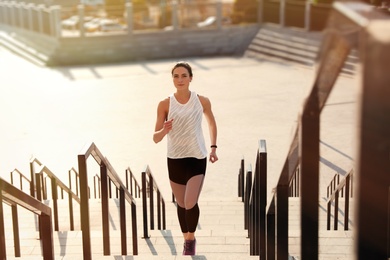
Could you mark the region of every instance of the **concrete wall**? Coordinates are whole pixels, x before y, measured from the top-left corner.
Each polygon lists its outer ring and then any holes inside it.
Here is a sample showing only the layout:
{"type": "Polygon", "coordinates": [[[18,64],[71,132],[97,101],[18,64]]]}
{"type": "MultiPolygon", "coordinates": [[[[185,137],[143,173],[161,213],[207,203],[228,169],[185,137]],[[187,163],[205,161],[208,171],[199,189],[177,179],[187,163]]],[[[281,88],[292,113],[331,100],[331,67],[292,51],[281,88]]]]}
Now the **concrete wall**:
{"type": "Polygon", "coordinates": [[[259,25],[246,25],[244,26],[234,26],[218,29],[202,29],[169,31],[139,32],[131,34],[122,33],[124,34],[78,37],[67,37],[55,38],[42,34],[27,30],[15,28],[9,28],[13,33],[15,39],[36,50],[37,54],[47,57],[47,65],[53,66],[62,65],[96,64],[103,63],[129,61],[161,59],[176,59],[192,57],[213,56],[223,56],[230,55],[237,56],[242,55],[259,30],[259,25]]]}
{"type": "Polygon", "coordinates": [[[82,39],[63,38],[60,41],[59,47],[52,57],[52,63],[57,64],[96,63],[107,62],[176,58],[200,56],[241,55],[242,55],[259,30],[259,26],[246,26],[244,27],[236,27],[224,28],[220,30],[201,30],[171,31],[166,32],[162,31],[151,33],[139,33],[131,35],[119,35],[108,37],[89,37],[82,39]]]}

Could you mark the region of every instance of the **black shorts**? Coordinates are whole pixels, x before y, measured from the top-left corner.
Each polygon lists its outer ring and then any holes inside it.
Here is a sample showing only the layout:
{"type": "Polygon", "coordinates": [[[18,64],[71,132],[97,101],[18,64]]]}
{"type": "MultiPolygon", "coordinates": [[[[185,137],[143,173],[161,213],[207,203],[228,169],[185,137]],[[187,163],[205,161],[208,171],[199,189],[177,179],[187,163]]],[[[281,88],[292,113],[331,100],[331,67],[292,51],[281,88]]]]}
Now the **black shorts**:
{"type": "Polygon", "coordinates": [[[188,158],[181,158],[175,159],[167,158],[168,170],[170,182],[171,181],[178,184],[186,185],[187,181],[192,177],[200,174],[205,175],[206,172],[207,158],[199,159],[190,157],[188,158]]]}

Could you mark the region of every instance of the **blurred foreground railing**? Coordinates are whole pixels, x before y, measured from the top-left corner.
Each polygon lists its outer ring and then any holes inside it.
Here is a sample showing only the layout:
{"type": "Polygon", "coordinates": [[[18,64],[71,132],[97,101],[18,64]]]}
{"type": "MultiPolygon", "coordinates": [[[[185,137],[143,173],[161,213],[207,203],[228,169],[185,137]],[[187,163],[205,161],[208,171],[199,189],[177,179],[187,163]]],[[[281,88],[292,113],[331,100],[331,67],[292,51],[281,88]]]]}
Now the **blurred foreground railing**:
{"type": "MultiPolygon", "coordinates": [[[[390,90],[389,86],[390,78],[388,71],[390,64],[390,17],[361,2],[335,2],[325,30],[325,36],[318,54],[314,82],[303,106],[302,112],[277,184],[267,202],[266,214],[267,224],[263,231],[256,228],[255,232],[265,233],[267,237],[264,242],[261,237],[256,243],[260,250],[260,259],[289,259],[289,196],[300,196],[301,260],[319,260],[319,205],[320,115],[352,48],[359,50],[361,69],[357,76],[361,85],[357,91],[359,99],[357,112],[358,122],[356,139],[357,156],[356,161],[354,201],[355,205],[355,245],[356,259],[387,259],[390,255],[390,175],[390,90]],[[262,243],[266,243],[265,250],[262,243]]],[[[250,201],[261,198],[257,193],[252,193],[250,201]]],[[[253,190],[260,189],[260,184],[253,181],[253,190]]],[[[262,210],[259,203],[255,210],[254,215],[262,210]]],[[[341,182],[336,191],[345,184],[341,182]]],[[[350,182],[346,177],[346,185],[350,182]]]]}

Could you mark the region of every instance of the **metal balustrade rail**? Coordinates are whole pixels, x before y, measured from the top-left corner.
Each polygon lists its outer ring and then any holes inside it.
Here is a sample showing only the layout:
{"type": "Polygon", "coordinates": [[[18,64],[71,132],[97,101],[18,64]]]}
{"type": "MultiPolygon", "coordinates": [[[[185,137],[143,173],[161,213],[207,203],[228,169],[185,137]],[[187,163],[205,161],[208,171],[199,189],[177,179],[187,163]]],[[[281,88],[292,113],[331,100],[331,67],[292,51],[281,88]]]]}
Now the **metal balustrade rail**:
{"type": "Polygon", "coordinates": [[[157,204],[156,202],[157,212],[156,211],[157,219],[157,230],[166,230],[166,222],[165,201],[162,196],[161,192],[156,183],[153,176],[149,166],[147,165],[142,173],[142,192],[143,214],[143,226],[144,238],[149,238],[149,225],[151,230],[155,230],[155,207],[154,200],[155,198],[154,191],[156,192],[156,196],[157,204]],[[150,222],[148,226],[148,209],[147,201],[149,197],[149,212],[150,222]]]}
{"type": "Polygon", "coordinates": [[[345,177],[343,180],[339,181],[339,178],[337,178],[337,187],[333,183],[329,186],[334,187],[334,188],[328,196],[327,203],[327,230],[331,230],[331,219],[332,205],[334,202],[334,215],[333,213],[334,221],[333,230],[338,230],[338,226],[339,220],[338,216],[339,208],[339,200],[340,196],[345,198],[344,209],[344,230],[349,230],[349,223],[350,209],[349,207],[350,203],[350,199],[353,195],[353,170],[351,170],[345,177]]]}
{"type": "Polygon", "coordinates": [[[126,188],[131,192],[129,193],[135,197],[135,198],[139,198],[141,193],[141,187],[131,170],[129,166],[125,171],[126,177],[126,188]]]}
{"type": "Polygon", "coordinates": [[[243,157],[241,160],[238,177],[238,197],[241,197],[243,203],[245,200],[245,164],[244,166],[245,161],[243,157]]]}
{"type": "MultiPolygon", "coordinates": [[[[46,166],[41,164],[39,169],[35,170],[36,192],[36,198],[40,201],[48,199],[48,190],[47,185],[45,181],[46,177],[50,179],[50,187],[52,203],[54,222],[54,230],[59,232],[59,218],[58,205],[59,195],[58,193],[60,188],[61,194],[61,199],[64,199],[64,192],[66,192],[68,197],[68,203],[70,226],[70,230],[74,230],[74,213],[73,200],[80,204],[80,198],[66,185],[46,166]]],[[[31,162],[38,161],[35,157],[31,162]]]]}
{"type": "Polygon", "coordinates": [[[250,236],[251,230],[249,229],[250,217],[250,202],[252,187],[252,167],[250,163],[247,168],[246,174],[245,177],[245,190],[243,198],[244,202],[244,228],[248,230],[248,239],[250,236]]]}
{"type": "Polygon", "coordinates": [[[6,248],[4,218],[3,202],[11,206],[13,223],[14,247],[15,257],[21,257],[21,251],[18,218],[18,206],[20,206],[39,216],[39,220],[41,224],[39,231],[41,240],[43,259],[48,260],[54,260],[54,249],[53,238],[52,221],[51,208],[47,206],[33,197],[25,193],[4,180],[0,177],[0,259],[7,259],[6,248]]]}
{"type": "MultiPolygon", "coordinates": [[[[266,208],[267,192],[267,161],[266,140],[260,140],[256,157],[255,169],[253,173],[251,164],[248,167],[245,178],[245,190],[243,195],[244,199],[244,212],[245,210],[244,223],[245,229],[248,229],[248,236],[250,240],[250,255],[260,255],[261,260],[265,257],[266,217],[265,212],[266,208]]],[[[243,173],[244,160],[241,160],[240,174],[243,173]]],[[[239,179],[243,179],[241,174],[239,179]]]]}
{"type": "Polygon", "coordinates": [[[31,190],[31,182],[29,178],[25,176],[22,172],[17,169],[14,169],[14,170],[10,172],[10,180],[11,184],[15,186],[17,179],[19,179],[19,189],[23,191],[24,190],[24,186],[23,183],[27,183],[29,187],[30,196],[32,194],[34,194],[34,190],[31,190]]]}
{"type": "Polygon", "coordinates": [[[137,221],[136,214],[136,203],[133,197],[127,189],[116,172],[107,159],[102,154],[95,144],[91,143],[90,145],[86,146],[78,156],[79,175],[80,181],[81,221],[83,248],[83,260],[92,260],[91,241],[90,219],[89,212],[89,203],[88,180],[87,159],[91,156],[100,167],[100,177],[102,212],[103,240],[103,251],[104,255],[110,255],[110,240],[109,217],[109,182],[112,182],[118,190],[119,200],[120,221],[121,239],[121,251],[122,255],[127,255],[127,238],[126,215],[126,200],[130,205],[131,209],[132,229],[133,255],[138,255],[137,221]]]}

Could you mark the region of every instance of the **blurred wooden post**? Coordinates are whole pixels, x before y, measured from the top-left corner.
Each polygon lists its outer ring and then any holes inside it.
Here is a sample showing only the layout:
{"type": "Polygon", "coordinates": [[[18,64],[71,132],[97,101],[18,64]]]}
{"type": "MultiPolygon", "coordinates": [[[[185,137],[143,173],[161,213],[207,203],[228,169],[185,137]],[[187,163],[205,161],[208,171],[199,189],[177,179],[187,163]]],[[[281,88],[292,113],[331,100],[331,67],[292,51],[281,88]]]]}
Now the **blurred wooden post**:
{"type": "Polygon", "coordinates": [[[360,46],[362,64],[361,75],[360,104],[358,142],[357,173],[357,223],[356,227],[358,234],[355,246],[358,253],[358,259],[388,259],[388,246],[389,242],[388,231],[389,216],[388,207],[390,179],[390,92],[389,84],[390,80],[389,68],[390,64],[390,20],[375,20],[368,24],[365,31],[361,33],[360,46]]]}

